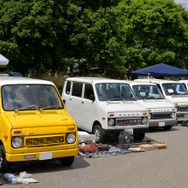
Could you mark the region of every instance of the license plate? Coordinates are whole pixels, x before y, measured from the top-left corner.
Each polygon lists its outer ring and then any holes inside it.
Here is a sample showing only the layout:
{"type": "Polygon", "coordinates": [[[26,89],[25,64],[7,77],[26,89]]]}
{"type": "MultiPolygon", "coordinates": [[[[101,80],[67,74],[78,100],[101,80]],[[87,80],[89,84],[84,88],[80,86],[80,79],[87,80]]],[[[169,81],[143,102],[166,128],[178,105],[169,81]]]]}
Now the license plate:
{"type": "Polygon", "coordinates": [[[41,152],[39,156],[39,160],[47,160],[52,159],[52,152],[41,152]]]}
{"type": "Polygon", "coordinates": [[[165,122],[159,122],[159,126],[158,124],[159,127],[164,127],[165,126],[165,122]]]}

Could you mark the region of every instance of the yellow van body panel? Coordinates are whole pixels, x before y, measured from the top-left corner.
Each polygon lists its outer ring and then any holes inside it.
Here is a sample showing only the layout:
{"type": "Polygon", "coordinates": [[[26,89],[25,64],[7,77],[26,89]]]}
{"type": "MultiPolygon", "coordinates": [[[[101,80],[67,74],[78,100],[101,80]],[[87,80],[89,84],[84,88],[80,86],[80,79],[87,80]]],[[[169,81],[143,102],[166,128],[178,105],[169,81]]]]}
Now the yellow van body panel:
{"type": "MultiPolygon", "coordinates": [[[[56,158],[70,157],[77,156],[78,152],[78,133],[77,126],[74,120],[67,111],[65,107],[54,109],[56,108],[48,109],[39,108],[34,109],[14,110],[4,110],[3,105],[2,92],[0,92],[0,138],[1,152],[3,151],[6,157],[6,161],[11,162],[17,162],[39,160],[58,159],[56,158]],[[12,140],[17,137],[22,138],[22,146],[17,148],[12,146],[12,140]],[[68,143],[66,137],[70,134],[74,134],[76,139],[74,143],[68,143]]],[[[50,85],[54,87],[60,100],[61,100],[58,90],[52,82],[40,80],[25,78],[14,78],[12,81],[11,78],[0,79],[0,90],[3,86],[12,85],[27,85],[31,84],[36,85],[50,85]]]]}
{"type": "Polygon", "coordinates": [[[44,152],[51,152],[52,158],[58,158],[70,156],[76,156],[78,153],[78,140],[77,138],[75,144],[68,144],[66,141],[66,135],[69,133],[75,133],[78,139],[77,127],[74,121],[71,117],[66,110],[51,110],[47,112],[41,111],[35,110],[37,111],[20,111],[19,113],[15,112],[5,112],[0,115],[4,114],[0,118],[4,125],[7,124],[4,128],[0,135],[6,149],[6,160],[10,162],[22,161],[35,160],[40,160],[40,154],[44,152]],[[23,146],[20,148],[12,148],[11,143],[12,138],[17,136],[23,138],[23,146]]]}

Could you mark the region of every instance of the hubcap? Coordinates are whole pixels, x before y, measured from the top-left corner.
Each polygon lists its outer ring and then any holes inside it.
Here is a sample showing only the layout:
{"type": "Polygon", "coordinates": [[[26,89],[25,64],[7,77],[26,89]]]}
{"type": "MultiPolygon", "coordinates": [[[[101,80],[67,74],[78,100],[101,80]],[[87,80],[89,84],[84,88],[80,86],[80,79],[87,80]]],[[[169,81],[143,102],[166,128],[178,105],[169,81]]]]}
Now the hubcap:
{"type": "Polygon", "coordinates": [[[98,141],[100,138],[100,131],[97,129],[95,129],[96,140],[98,141]]]}

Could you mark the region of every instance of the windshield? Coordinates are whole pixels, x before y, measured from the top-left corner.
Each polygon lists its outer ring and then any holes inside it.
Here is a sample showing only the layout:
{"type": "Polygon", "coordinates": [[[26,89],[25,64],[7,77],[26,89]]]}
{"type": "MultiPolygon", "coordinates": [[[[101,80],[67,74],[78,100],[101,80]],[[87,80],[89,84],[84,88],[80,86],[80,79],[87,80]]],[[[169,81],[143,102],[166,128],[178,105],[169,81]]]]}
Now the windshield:
{"type": "Polygon", "coordinates": [[[142,99],[164,99],[164,96],[163,95],[157,86],[158,85],[133,85],[133,89],[137,98],[141,100],[142,99]]]}
{"type": "Polygon", "coordinates": [[[56,89],[51,85],[27,84],[23,85],[6,85],[2,87],[2,99],[3,109],[6,110],[17,110],[38,109],[48,109],[59,108],[63,108],[62,102],[60,98],[57,93],[56,89]]]}
{"type": "Polygon", "coordinates": [[[101,101],[107,101],[112,100],[110,101],[119,100],[136,100],[135,96],[134,95],[132,90],[128,84],[124,83],[100,83],[95,85],[97,93],[98,99],[101,101]]]}
{"type": "Polygon", "coordinates": [[[168,94],[168,96],[175,95],[187,95],[188,93],[188,92],[184,83],[165,83],[163,84],[162,85],[162,86],[167,96],[168,94]]]}

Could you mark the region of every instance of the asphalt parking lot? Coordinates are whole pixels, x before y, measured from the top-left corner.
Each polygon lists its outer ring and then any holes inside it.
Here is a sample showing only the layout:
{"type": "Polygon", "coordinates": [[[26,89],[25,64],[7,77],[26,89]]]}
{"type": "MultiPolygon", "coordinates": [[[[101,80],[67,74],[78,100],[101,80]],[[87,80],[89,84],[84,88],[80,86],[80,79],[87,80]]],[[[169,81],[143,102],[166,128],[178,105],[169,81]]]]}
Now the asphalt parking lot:
{"type": "Polygon", "coordinates": [[[168,188],[187,188],[188,184],[188,144],[188,127],[184,127],[179,125],[173,127],[170,131],[153,131],[146,134],[146,139],[157,141],[167,144],[167,148],[135,153],[131,153],[108,157],[92,158],[76,157],[75,161],[71,168],[62,168],[59,162],[55,161],[48,161],[41,163],[30,165],[15,169],[15,173],[19,173],[21,171],[26,171],[32,174],[33,178],[37,179],[38,183],[26,185],[11,185],[2,180],[5,184],[1,187],[24,187],[47,188],[49,187],[54,188],[58,187],[68,188],[72,187],[81,188],[97,188],[101,187],[106,188],[154,188],[159,188],[163,187],[168,188]]]}

